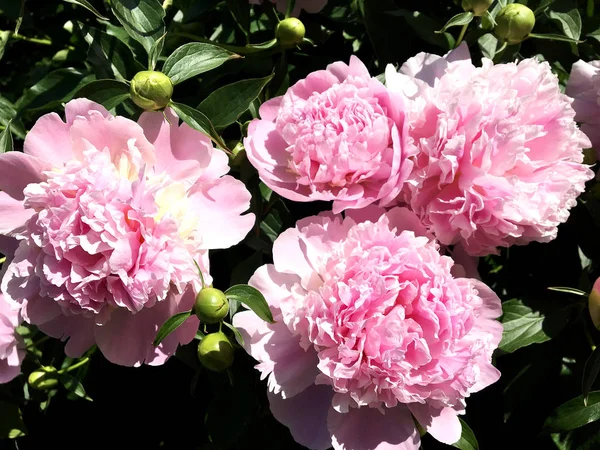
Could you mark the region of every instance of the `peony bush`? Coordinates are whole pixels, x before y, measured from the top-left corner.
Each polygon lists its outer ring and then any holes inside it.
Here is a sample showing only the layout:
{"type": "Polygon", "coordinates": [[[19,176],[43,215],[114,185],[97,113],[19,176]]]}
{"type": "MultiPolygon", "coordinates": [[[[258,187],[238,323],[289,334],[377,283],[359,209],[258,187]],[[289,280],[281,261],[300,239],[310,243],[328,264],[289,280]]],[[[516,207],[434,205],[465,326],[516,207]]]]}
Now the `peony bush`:
{"type": "Polygon", "coordinates": [[[0,58],[4,64],[0,106],[0,438],[6,446],[20,449],[121,446],[134,448],[376,450],[533,448],[592,449],[600,444],[598,373],[600,330],[600,199],[597,175],[600,47],[594,1],[521,3],[480,0],[432,4],[386,0],[226,0],[71,0],[60,2],[0,2],[0,58]]]}

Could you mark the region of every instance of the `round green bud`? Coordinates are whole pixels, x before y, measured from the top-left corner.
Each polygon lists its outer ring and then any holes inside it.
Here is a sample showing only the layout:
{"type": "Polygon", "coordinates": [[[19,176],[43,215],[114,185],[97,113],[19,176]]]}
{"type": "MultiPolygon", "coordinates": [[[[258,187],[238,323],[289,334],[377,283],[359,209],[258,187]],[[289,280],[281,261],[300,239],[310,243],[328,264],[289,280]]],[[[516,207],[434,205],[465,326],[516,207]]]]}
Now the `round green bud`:
{"type": "Polygon", "coordinates": [[[535,23],[535,17],[533,11],[525,5],[517,3],[511,3],[502,8],[495,18],[497,24],[494,29],[494,33],[498,39],[509,44],[518,44],[527,38],[534,27],[535,23]]]}
{"type": "Polygon", "coordinates": [[[231,148],[231,154],[229,155],[230,163],[230,167],[240,167],[246,155],[245,147],[242,142],[238,142],[228,147],[231,148]]]}
{"type": "Polygon", "coordinates": [[[28,378],[28,384],[33,388],[39,390],[49,390],[55,388],[58,384],[58,372],[56,368],[51,366],[44,366],[39,369],[31,373],[28,378]]]}
{"type": "Polygon", "coordinates": [[[281,46],[285,48],[292,48],[303,41],[305,33],[305,28],[302,22],[296,18],[286,18],[277,25],[276,32],[276,38],[281,46]]]}
{"type": "Polygon", "coordinates": [[[474,16],[482,16],[486,12],[493,2],[495,0],[462,0],[461,6],[465,12],[472,12],[474,16]]]}
{"type": "Polygon", "coordinates": [[[173,92],[173,85],[169,77],[160,72],[152,71],[143,71],[137,73],[131,81],[130,90],[130,94],[133,101],[139,106],[145,110],[153,111],[162,109],[167,106],[171,99],[173,92]]]}
{"type": "Polygon", "coordinates": [[[208,287],[200,290],[196,297],[194,308],[195,313],[202,323],[213,324],[222,321],[227,315],[229,311],[229,303],[224,293],[217,289],[208,287]]]}
{"type": "Polygon", "coordinates": [[[234,349],[231,343],[225,334],[221,332],[217,332],[206,335],[200,342],[198,346],[198,358],[203,366],[213,371],[222,371],[228,368],[232,365],[234,357],[234,349]]]}

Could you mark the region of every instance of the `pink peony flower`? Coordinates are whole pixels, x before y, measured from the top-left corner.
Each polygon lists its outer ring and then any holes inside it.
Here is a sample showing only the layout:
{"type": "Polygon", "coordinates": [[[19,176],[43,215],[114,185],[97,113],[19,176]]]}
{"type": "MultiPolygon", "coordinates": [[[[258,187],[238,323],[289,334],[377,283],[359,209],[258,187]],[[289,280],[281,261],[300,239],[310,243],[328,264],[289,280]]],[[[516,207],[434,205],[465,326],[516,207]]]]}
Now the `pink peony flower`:
{"type": "MultiPolygon", "coordinates": [[[[321,11],[325,6],[327,4],[327,0],[296,0],[292,14],[295,17],[299,16],[301,9],[309,13],[317,13],[321,11]]],[[[273,3],[276,4],[277,10],[282,13],[286,13],[287,4],[287,0],[269,0],[273,3]]],[[[249,4],[262,4],[264,0],[249,0],[249,4]]]]}
{"type": "Polygon", "coordinates": [[[570,99],[560,92],[557,77],[552,73],[548,64],[530,58],[517,63],[493,65],[492,61],[484,58],[482,67],[477,68],[471,63],[467,46],[463,46],[444,57],[422,53],[407,61],[398,73],[390,66],[386,71],[387,84],[392,91],[404,93],[411,101],[410,135],[419,149],[418,156],[414,157],[414,168],[404,188],[403,198],[425,225],[445,246],[462,242],[470,255],[480,256],[497,252],[497,248],[534,241],[547,242],[555,238],[558,225],[567,220],[570,208],[576,204],[576,198],[584,189],[586,181],[593,177],[592,171],[583,164],[582,149],[590,146],[589,140],[576,126],[570,99]]]}
{"type": "Polygon", "coordinates": [[[0,293],[0,384],[9,382],[21,372],[20,366],[25,354],[18,336],[16,330],[21,321],[19,310],[19,305],[8,300],[4,295],[0,293]]]}
{"type": "Polygon", "coordinates": [[[453,259],[439,254],[437,243],[427,236],[414,213],[405,208],[394,208],[385,213],[376,206],[351,212],[346,217],[325,213],[299,221],[295,228],[283,232],[274,243],[274,264],[261,266],[249,282],[264,294],[277,322],[270,326],[248,311],[236,314],[233,321],[244,337],[246,350],[259,362],[257,368],[268,381],[270,407],[275,417],[289,428],[296,441],[310,449],[363,450],[418,449],[419,435],[411,415],[437,439],[451,444],[460,438],[461,427],[457,414],[464,414],[465,398],[496,381],[500,373],[490,364],[492,353],[501,339],[502,325],[493,319],[501,314],[500,300],[490,289],[478,280],[453,277],[453,259]]]}
{"type": "Polygon", "coordinates": [[[251,122],[244,144],[250,161],[258,171],[263,182],[280,195],[293,201],[334,200],[333,209],[336,213],[348,208],[361,208],[373,203],[383,206],[393,201],[400,191],[412,165],[406,160],[412,148],[406,138],[402,96],[393,99],[383,84],[371,76],[359,59],[353,56],[349,66],[341,62],[332,63],[326,70],[316,71],[290,88],[284,96],[269,100],[260,107],[261,119],[251,122]]]}
{"type": "Polygon", "coordinates": [[[584,133],[589,137],[598,157],[600,156],[600,60],[596,61],[586,62],[579,60],[572,67],[571,73],[566,88],[566,94],[574,99],[572,106],[576,113],[575,118],[577,121],[582,123],[581,128],[584,133]]]}
{"type": "Polygon", "coordinates": [[[226,155],[213,147],[209,139],[186,125],[178,126],[178,118],[167,109],[168,123],[160,113],[144,113],[137,123],[122,117],[113,117],[101,106],[83,98],[67,103],[65,124],[57,114],[48,114],[39,119],[26,138],[23,153],[13,152],[0,155],[0,205],[3,212],[0,222],[0,233],[18,239],[18,247],[2,281],[2,288],[8,298],[22,304],[22,318],[51,336],[69,340],[65,349],[68,356],[77,357],[95,343],[108,360],[121,365],[162,364],[175,350],[179,343],[188,343],[194,336],[199,322],[193,317],[155,349],[152,344],[158,329],[172,314],[192,308],[199,280],[194,260],[198,262],[208,283],[208,249],[229,247],[242,239],[255,223],[253,214],[241,215],[249,206],[250,195],[241,182],[224,175],[228,170],[226,155]]]}

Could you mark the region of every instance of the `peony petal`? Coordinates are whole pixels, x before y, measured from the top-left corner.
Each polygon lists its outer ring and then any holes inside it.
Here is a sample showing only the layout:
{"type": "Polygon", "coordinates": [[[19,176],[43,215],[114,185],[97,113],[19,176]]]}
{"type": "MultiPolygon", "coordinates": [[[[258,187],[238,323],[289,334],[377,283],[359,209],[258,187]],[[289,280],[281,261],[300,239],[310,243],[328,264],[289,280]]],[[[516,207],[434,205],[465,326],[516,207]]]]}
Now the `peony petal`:
{"type": "Polygon", "coordinates": [[[68,316],[60,315],[54,319],[39,325],[40,330],[46,334],[57,339],[68,340],[65,349],[65,353],[68,357],[75,358],[79,358],[90,348],[95,344],[94,333],[94,329],[95,325],[93,320],[75,316],[68,316]]]}
{"type": "Polygon", "coordinates": [[[277,420],[289,428],[294,440],[307,448],[315,450],[325,450],[331,447],[331,438],[327,426],[327,419],[333,393],[331,387],[322,385],[312,385],[299,394],[289,399],[284,399],[280,396],[269,392],[268,396],[271,412],[277,420]]]}
{"type": "Polygon", "coordinates": [[[198,189],[189,198],[191,209],[198,218],[195,229],[200,238],[205,237],[211,237],[203,241],[203,248],[207,249],[228,248],[242,241],[255,224],[255,217],[252,213],[241,215],[250,208],[251,195],[242,182],[229,176],[224,176],[211,185],[205,186],[200,183],[198,189]]]}
{"type": "Polygon", "coordinates": [[[23,191],[28,184],[33,183],[39,183],[45,179],[43,172],[52,168],[50,164],[37,157],[14,151],[9,153],[0,154],[0,189],[13,198],[17,200],[23,200],[24,196],[23,191]]]}
{"type": "Polygon", "coordinates": [[[22,230],[26,222],[34,213],[34,211],[30,209],[25,209],[22,201],[18,201],[11,197],[5,192],[0,192],[0,234],[9,235],[13,234],[22,230]]]}
{"type": "Polygon", "coordinates": [[[190,311],[195,295],[190,287],[183,296],[171,295],[165,300],[157,303],[154,307],[142,309],[139,313],[133,314],[121,308],[114,310],[109,321],[104,325],[95,327],[95,339],[101,351],[108,360],[116,364],[127,366],[138,366],[144,363],[155,365],[163,364],[175,351],[179,344],[186,344],[192,340],[198,327],[199,322],[195,315],[191,316],[178,330],[167,337],[157,348],[152,345],[159,329],[169,317],[179,312],[190,311]]]}
{"type": "Polygon", "coordinates": [[[403,404],[394,408],[385,409],[385,414],[374,408],[365,407],[359,408],[352,408],[346,413],[338,413],[333,408],[329,410],[328,421],[328,427],[332,437],[334,450],[417,450],[420,445],[420,437],[409,411],[403,404]]]}
{"type": "Polygon", "coordinates": [[[84,117],[84,118],[88,116],[90,111],[98,111],[105,119],[113,116],[101,105],[85,98],[79,98],[69,101],[65,106],[65,115],[67,124],[71,126],[78,116],[84,117]]]}
{"type": "Polygon", "coordinates": [[[441,409],[435,409],[425,404],[415,403],[410,403],[408,407],[421,426],[425,428],[434,438],[443,443],[451,445],[457,442],[461,436],[462,428],[456,412],[454,409],[448,407],[441,409]]]}

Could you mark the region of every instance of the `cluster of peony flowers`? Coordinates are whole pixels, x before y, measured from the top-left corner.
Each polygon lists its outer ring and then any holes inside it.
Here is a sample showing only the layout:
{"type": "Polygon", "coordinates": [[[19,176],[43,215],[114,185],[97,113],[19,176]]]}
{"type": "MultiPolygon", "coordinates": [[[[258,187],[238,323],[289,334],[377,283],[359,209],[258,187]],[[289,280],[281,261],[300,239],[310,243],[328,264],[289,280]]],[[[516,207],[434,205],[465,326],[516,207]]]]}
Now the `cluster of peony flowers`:
{"type": "MultiPolygon", "coordinates": [[[[296,0],[295,3],[294,8],[292,12],[292,16],[296,17],[300,14],[301,10],[307,11],[305,12],[310,13],[317,13],[321,11],[325,6],[327,4],[327,0],[296,0]]],[[[284,13],[286,12],[287,4],[287,0],[269,0],[276,5],[276,7],[279,12],[284,13]]],[[[249,4],[262,4],[264,0],[249,0],[249,4]]]]}
{"type": "Polygon", "coordinates": [[[292,86],[284,96],[267,101],[260,109],[261,119],[251,122],[245,144],[249,159],[257,169],[263,182],[283,197],[296,201],[333,200],[333,212],[361,208],[373,203],[381,206],[406,205],[415,212],[424,226],[444,245],[462,244],[469,255],[478,256],[497,253],[497,248],[534,241],[547,242],[555,238],[558,225],[568,219],[569,210],[594,174],[583,162],[582,149],[590,146],[589,140],[576,124],[570,98],[560,92],[558,81],[547,63],[530,58],[517,63],[495,65],[486,58],[480,68],[472,64],[467,46],[462,45],[444,57],[422,53],[407,61],[398,72],[390,65],[385,72],[387,88],[370,76],[362,63],[353,57],[349,66],[339,62],[330,65],[326,71],[318,71],[292,86]]]}
{"type": "Polygon", "coordinates": [[[501,374],[491,365],[491,357],[501,338],[503,326],[495,320],[501,313],[500,299],[479,280],[454,276],[453,259],[440,255],[438,245],[422,226],[414,213],[406,208],[398,207],[386,211],[373,207],[348,211],[345,217],[329,213],[300,220],[294,229],[287,230],[274,242],[273,264],[260,267],[249,282],[265,295],[278,323],[268,325],[250,312],[237,313],[233,321],[242,333],[247,351],[261,363],[257,367],[268,380],[270,407],[275,417],[289,428],[296,441],[312,449],[400,449],[418,449],[420,437],[412,418],[441,442],[452,444],[460,438],[461,426],[456,414],[464,413],[466,396],[495,382],[501,374]]]}
{"type": "Polygon", "coordinates": [[[78,357],[95,343],[109,361],[122,365],[161,364],[182,344],[192,341],[199,323],[194,315],[156,348],[152,343],[160,326],[173,314],[191,309],[200,284],[197,263],[210,284],[208,250],[228,247],[241,241],[254,224],[253,214],[241,215],[249,208],[250,194],[241,182],[225,174],[229,171],[227,155],[213,147],[209,138],[183,124],[169,108],[163,113],[143,113],[138,123],[122,117],[113,117],[101,105],[80,98],[65,105],[66,123],[55,113],[41,117],[25,138],[24,153],[12,152],[0,155],[0,234],[12,241],[14,252],[6,252],[8,259],[1,285],[7,301],[20,305],[23,319],[50,336],[68,340],[65,350],[68,356],[78,357]]]}
{"type": "Polygon", "coordinates": [[[591,144],[575,123],[572,99],[563,94],[548,64],[532,59],[497,65],[484,58],[481,68],[473,65],[466,44],[443,57],[422,53],[408,60],[398,71],[389,65],[384,86],[353,56],[348,66],[339,61],[293,85],[283,96],[264,103],[244,142],[248,157],[264,183],[283,197],[295,201],[332,200],[332,212],[300,220],[295,228],[282,233],[274,243],[273,264],[260,267],[249,283],[263,292],[278,322],[266,325],[249,312],[238,313],[233,320],[244,336],[246,350],[260,363],[256,367],[268,381],[270,407],[275,417],[289,428],[296,441],[312,449],[418,449],[420,440],[416,422],[441,442],[452,444],[459,439],[462,430],[457,416],[465,412],[465,398],[495,382],[500,375],[490,362],[502,336],[500,299],[478,279],[473,257],[496,253],[499,247],[552,240],[593,173],[583,162],[582,150],[591,144]],[[451,252],[456,261],[441,252],[451,252]]]}

